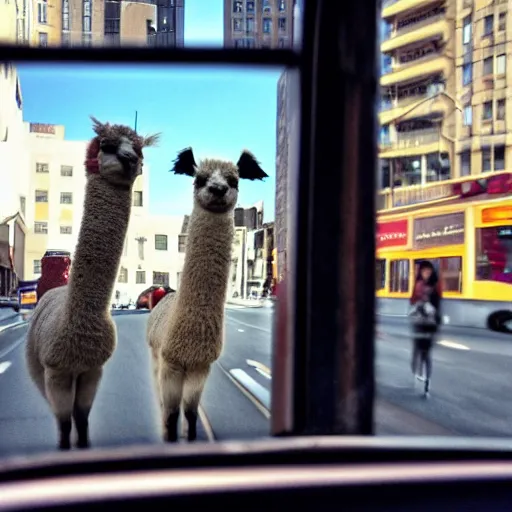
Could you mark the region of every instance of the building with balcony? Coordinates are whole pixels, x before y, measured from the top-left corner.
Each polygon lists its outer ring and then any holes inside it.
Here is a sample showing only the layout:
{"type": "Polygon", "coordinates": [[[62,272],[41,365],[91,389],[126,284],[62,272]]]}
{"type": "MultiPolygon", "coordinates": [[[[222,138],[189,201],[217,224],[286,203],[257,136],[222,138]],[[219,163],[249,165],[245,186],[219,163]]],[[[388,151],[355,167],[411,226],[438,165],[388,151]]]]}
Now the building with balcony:
{"type": "Polygon", "coordinates": [[[484,0],[461,0],[456,20],[456,77],[458,97],[462,110],[457,116],[455,152],[455,176],[462,177],[495,171],[502,171],[512,166],[512,75],[507,68],[512,54],[512,11],[509,7],[511,2],[484,0]]]}
{"type": "Polygon", "coordinates": [[[239,48],[289,48],[293,46],[294,0],[224,0],[224,46],[239,48]]]}
{"type": "MultiPolygon", "coordinates": [[[[456,100],[455,51],[455,21],[456,3],[451,1],[427,0],[392,0],[384,3],[382,12],[381,49],[382,67],[381,84],[379,159],[378,186],[386,191],[396,187],[422,184],[449,179],[453,168],[456,116],[458,105],[456,100]]],[[[388,195],[379,194],[378,209],[391,206],[388,195]]]]}

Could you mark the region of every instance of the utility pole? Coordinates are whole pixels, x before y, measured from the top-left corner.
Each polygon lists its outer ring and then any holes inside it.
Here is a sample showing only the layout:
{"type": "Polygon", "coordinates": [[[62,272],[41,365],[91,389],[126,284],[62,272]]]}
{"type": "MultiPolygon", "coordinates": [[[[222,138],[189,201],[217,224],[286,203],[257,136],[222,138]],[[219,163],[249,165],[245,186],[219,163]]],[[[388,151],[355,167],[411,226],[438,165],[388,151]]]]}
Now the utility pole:
{"type": "Polygon", "coordinates": [[[135,122],[134,131],[137,132],[137,128],[138,116],[138,111],[135,111],[135,122]]]}

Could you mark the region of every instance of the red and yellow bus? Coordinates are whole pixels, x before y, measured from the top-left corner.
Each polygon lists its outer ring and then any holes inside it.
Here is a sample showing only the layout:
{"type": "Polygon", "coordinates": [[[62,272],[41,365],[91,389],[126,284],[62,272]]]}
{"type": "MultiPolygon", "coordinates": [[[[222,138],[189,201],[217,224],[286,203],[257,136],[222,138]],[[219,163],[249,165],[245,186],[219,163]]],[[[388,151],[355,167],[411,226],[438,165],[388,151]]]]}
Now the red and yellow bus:
{"type": "Polygon", "coordinates": [[[476,179],[454,183],[450,196],[428,203],[403,206],[379,213],[377,228],[376,292],[379,313],[385,315],[406,315],[418,264],[422,260],[430,260],[439,272],[444,298],[442,312],[445,322],[455,325],[474,327],[488,327],[495,330],[508,330],[507,325],[512,319],[512,173],[502,173],[486,178],[476,179]]]}

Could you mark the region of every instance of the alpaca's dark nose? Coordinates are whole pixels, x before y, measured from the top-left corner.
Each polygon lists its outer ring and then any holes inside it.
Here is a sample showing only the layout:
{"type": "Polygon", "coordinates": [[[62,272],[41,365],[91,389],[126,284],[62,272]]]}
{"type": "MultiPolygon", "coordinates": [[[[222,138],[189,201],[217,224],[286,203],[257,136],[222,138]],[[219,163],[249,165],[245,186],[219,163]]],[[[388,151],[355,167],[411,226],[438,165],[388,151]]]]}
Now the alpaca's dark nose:
{"type": "Polygon", "coordinates": [[[208,186],[208,188],[209,192],[218,197],[223,197],[226,193],[228,190],[228,186],[223,184],[213,184],[208,186]]]}

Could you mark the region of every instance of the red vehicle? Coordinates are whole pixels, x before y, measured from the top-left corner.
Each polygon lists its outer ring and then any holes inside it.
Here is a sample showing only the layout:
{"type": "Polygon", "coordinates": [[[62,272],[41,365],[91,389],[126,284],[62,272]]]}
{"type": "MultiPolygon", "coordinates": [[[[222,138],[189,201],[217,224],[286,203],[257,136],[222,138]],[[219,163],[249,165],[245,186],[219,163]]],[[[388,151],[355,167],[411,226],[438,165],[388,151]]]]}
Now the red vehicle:
{"type": "Polygon", "coordinates": [[[37,284],[37,301],[39,301],[45,292],[53,288],[66,285],[69,279],[69,274],[71,263],[70,252],[58,250],[47,250],[44,255],[41,261],[41,268],[42,274],[37,284]]]}
{"type": "Polygon", "coordinates": [[[170,293],[175,292],[175,290],[168,286],[153,285],[142,292],[137,299],[136,305],[136,309],[148,309],[150,310],[155,307],[158,302],[167,294],[170,293]]]}

